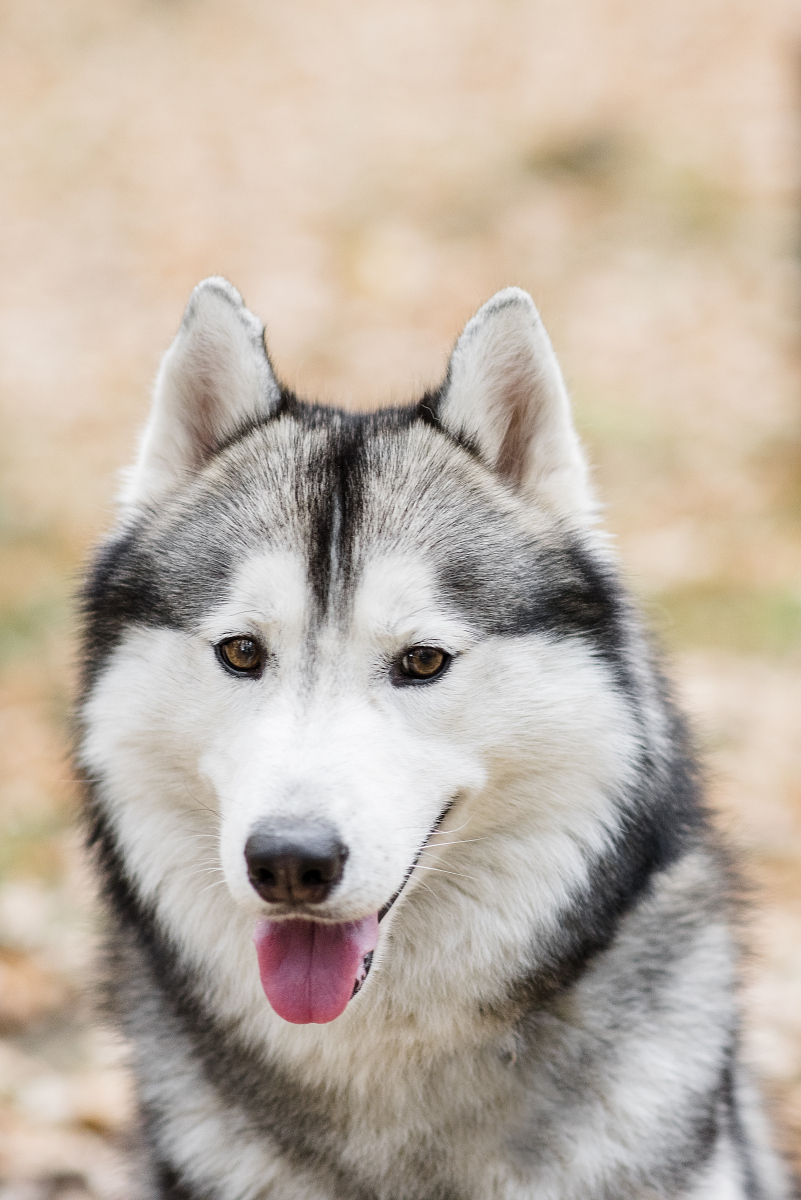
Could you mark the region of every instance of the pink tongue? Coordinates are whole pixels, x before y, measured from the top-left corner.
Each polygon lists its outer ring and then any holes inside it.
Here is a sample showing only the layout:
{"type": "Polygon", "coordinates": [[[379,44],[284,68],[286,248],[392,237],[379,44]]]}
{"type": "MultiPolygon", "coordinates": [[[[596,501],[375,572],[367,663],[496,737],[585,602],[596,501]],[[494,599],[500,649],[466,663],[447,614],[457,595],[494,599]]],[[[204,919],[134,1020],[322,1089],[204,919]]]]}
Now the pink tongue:
{"type": "Polygon", "coordinates": [[[361,980],[363,959],[375,948],[378,938],[378,916],[374,914],[357,922],[329,925],[306,920],[260,921],[254,933],[262,985],[273,1010],[286,1021],[294,1023],[326,1023],[333,1020],[343,1012],[353,993],[356,983],[361,980]]]}

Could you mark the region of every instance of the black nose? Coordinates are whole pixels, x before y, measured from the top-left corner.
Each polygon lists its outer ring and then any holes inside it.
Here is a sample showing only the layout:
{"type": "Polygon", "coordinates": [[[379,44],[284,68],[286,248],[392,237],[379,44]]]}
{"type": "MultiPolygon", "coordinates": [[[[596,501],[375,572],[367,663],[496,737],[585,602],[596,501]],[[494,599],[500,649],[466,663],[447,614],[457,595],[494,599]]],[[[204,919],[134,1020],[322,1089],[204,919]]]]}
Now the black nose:
{"type": "Polygon", "coordinates": [[[317,824],[297,824],[256,830],[247,841],[245,851],[249,880],[260,896],[269,903],[300,904],[321,904],[341,880],[348,852],[328,825],[317,824]]]}

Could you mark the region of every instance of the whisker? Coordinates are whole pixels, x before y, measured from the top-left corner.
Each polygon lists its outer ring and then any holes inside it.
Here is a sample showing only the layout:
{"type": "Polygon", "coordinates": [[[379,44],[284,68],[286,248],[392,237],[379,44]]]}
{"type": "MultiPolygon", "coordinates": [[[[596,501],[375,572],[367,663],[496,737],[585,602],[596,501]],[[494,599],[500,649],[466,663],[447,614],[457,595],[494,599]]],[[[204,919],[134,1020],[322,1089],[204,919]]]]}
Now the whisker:
{"type": "Polygon", "coordinates": [[[418,863],[416,869],[432,871],[439,873],[443,873],[462,877],[467,879],[471,882],[475,883],[479,882],[475,878],[462,872],[454,871],[441,868],[431,867],[418,863]]]}
{"type": "Polygon", "coordinates": [[[209,869],[200,870],[193,872],[185,878],[188,880],[212,874],[218,875],[223,873],[217,868],[207,868],[209,869]]]}
{"type": "Polygon", "coordinates": [[[486,840],[490,840],[486,837],[480,837],[482,838],[462,839],[456,839],[446,842],[439,842],[431,844],[427,844],[422,848],[427,849],[437,849],[446,846],[468,844],[480,842],[486,840]]]}
{"type": "Polygon", "coordinates": [[[197,897],[203,895],[204,893],[217,887],[224,886],[225,884],[225,880],[220,880],[208,885],[197,893],[197,897]]]}
{"type": "Polygon", "coordinates": [[[222,873],[223,869],[219,862],[212,860],[207,860],[204,862],[196,865],[194,869],[187,873],[185,879],[190,879],[200,874],[205,874],[215,872],[222,873]]]}
{"type": "Polygon", "coordinates": [[[435,894],[429,886],[425,884],[425,882],[420,879],[416,879],[416,886],[420,887],[427,891],[433,895],[435,894]]]}
{"type": "Polygon", "coordinates": [[[202,840],[209,840],[219,844],[219,834],[189,834],[172,843],[174,846],[178,847],[190,842],[202,840]]]}
{"type": "Polygon", "coordinates": [[[184,783],[184,787],[187,793],[194,802],[200,807],[211,813],[219,819],[219,814],[213,809],[199,800],[194,795],[185,782],[184,783]]]}
{"type": "Polygon", "coordinates": [[[432,831],[432,836],[439,836],[448,833],[458,833],[468,825],[473,818],[473,815],[470,815],[461,826],[450,829],[439,829],[432,831]]]}
{"type": "Polygon", "coordinates": [[[245,616],[249,616],[254,615],[258,617],[262,617],[264,615],[259,610],[255,609],[250,610],[246,609],[244,610],[240,610],[229,615],[234,617],[245,616]]]}

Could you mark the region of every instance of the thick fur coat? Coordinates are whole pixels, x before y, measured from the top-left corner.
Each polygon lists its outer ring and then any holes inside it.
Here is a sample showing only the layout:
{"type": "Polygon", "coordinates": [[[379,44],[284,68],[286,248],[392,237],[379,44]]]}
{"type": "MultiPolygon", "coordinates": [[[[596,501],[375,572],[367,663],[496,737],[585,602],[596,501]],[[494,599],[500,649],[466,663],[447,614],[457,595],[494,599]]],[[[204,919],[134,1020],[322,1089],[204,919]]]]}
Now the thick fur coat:
{"type": "Polygon", "coordinates": [[[442,387],[410,407],[357,415],[302,403],[278,383],[265,350],[262,327],[227,282],[211,278],[196,289],[158,377],[152,414],[123,494],[119,524],[97,554],[85,588],[84,690],[79,713],[87,818],[110,914],[109,983],[114,1010],[131,1044],[142,1114],[144,1174],[152,1197],[199,1200],[784,1200],[790,1193],[738,1051],[737,950],[730,874],[704,813],[693,756],[602,533],[558,364],[531,298],[515,288],[497,294],[464,329],[442,387]]]}

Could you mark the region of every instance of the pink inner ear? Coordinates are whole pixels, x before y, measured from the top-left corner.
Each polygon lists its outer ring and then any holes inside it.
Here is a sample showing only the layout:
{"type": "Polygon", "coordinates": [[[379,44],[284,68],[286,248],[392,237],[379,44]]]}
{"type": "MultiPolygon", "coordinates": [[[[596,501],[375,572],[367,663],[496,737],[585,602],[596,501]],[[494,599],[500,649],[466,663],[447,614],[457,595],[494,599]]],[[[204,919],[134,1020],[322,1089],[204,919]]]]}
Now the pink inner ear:
{"type": "Polygon", "coordinates": [[[529,446],[536,433],[536,408],[532,394],[535,383],[531,371],[524,369],[527,364],[522,364],[519,375],[510,374],[508,385],[504,393],[504,406],[508,413],[508,422],[495,464],[498,475],[517,486],[523,483],[528,463],[529,446]]]}
{"type": "Polygon", "coordinates": [[[276,411],[281,394],[264,347],[262,323],[246,308],[239,293],[226,281],[215,276],[200,283],[191,295],[180,330],[163,359],[156,383],[151,419],[134,472],[126,490],[125,502],[134,505],[153,502],[166,490],[200,470],[217,448],[250,418],[266,418],[276,411]]]}
{"type": "Polygon", "coordinates": [[[487,466],[528,499],[544,505],[561,517],[595,524],[596,511],[585,461],[573,424],[569,398],[554,350],[530,295],[515,287],[498,292],[468,323],[453,352],[446,389],[439,405],[438,415],[443,428],[470,440],[487,466]]]}

